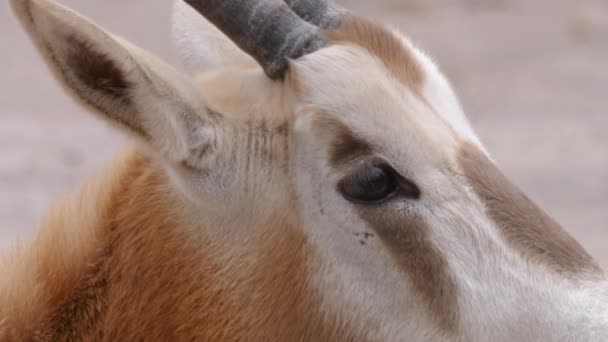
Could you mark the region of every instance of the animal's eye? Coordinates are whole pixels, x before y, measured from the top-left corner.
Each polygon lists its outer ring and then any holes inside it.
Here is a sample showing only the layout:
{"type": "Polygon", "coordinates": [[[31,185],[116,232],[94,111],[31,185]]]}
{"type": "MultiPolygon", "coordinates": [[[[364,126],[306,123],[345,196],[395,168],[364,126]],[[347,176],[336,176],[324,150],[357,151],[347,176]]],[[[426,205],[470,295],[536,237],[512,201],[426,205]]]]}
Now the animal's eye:
{"type": "Polygon", "coordinates": [[[387,165],[365,165],[341,180],[338,184],[338,189],[346,199],[357,202],[368,203],[376,203],[384,201],[394,195],[399,189],[399,182],[397,172],[387,165]]]}

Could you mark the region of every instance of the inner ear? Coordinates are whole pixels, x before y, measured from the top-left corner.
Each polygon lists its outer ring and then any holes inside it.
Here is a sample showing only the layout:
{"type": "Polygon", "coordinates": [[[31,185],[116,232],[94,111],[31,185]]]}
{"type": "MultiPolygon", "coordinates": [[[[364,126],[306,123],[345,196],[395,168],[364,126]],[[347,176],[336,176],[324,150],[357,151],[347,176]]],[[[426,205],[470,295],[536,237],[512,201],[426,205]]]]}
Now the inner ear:
{"type": "Polygon", "coordinates": [[[138,64],[125,44],[74,12],[52,1],[31,1],[22,0],[11,2],[16,13],[42,54],[53,73],[73,98],[112,123],[122,127],[142,138],[149,140],[142,118],[135,103],[135,89],[145,84],[138,64]]]}
{"type": "Polygon", "coordinates": [[[82,38],[75,34],[69,34],[62,41],[61,47],[55,47],[53,54],[63,54],[63,58],[58,58],[60,71],[69,87],[77,89],[80,94],[77,99],[82,101],[87,105],[103,113],[115,123],[124,126],[146,140],[150,138],[137,111],[132,95],[134,85],[129,79],[125,68],[131,64],[130,58],[128,54],[112,57],[104,52],[91,41],[82,38]]]}
{"type": "Polygon", "coordinates": [[[225,123],[223,116],[214,115],[208,110],[199,88],[187,77],[160,59],[130,43],[103,30],[87,19],[51,0],[11,0],[12,8],[57,79],[71,96],[99,117],[116,126],[142,142],[149,148],[171,163],[178,162],[189,156],[191,149],[205,149],[208,145],[215,148],[206,150],[216,151],[217,140],[221,137],[221,128],[225,123]]]}
{"type": "Polygon", "coordinates": [[[122,101],[126,105],[130,100],[130,94],[129,90],[132,86],[125,76],[125,73],[114,62],[109,56],[96,50],[91,44],[73,35],[66,38],[66,42],[68,47],[66,62],[73,67],[74,76],[84,85],[88,87],[92,91],[98,91],[116,100],[122,101]]]}

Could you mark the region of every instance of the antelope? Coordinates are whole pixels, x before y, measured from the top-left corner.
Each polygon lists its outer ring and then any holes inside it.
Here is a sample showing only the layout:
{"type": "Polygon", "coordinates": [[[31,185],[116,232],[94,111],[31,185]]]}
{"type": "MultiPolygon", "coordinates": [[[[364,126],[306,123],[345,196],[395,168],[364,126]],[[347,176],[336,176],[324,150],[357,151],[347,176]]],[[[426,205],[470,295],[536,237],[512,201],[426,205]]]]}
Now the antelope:
{"type": "Polygon", "coordinates": [[[0,286],[0,341],[104,340],[108,341],[169,340],[240,341],[608,341],[608,288],[604,272],[586,251],[553,220],[503,176],[475,134],[446,78],[429,58],[398,31],[322,0],[180,0],[175,3],[174,38],[192,75],[178,69],[51,0],[9,0],[13,10],[60,84],[88,110],[130,136],[134,142],[104,171],[88,180],[79,190],[55,202],[30,243],[20,245],[2,260],[0,286]]]}

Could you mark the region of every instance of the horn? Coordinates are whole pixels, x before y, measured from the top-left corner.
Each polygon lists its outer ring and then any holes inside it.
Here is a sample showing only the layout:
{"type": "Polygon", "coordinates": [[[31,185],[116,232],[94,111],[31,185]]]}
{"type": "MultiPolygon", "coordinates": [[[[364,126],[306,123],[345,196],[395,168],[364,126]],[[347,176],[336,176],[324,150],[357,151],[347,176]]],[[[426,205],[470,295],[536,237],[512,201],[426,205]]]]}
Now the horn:
{"type": "Polygon", "coordinates": [[[347,10],[337,5],[333,2],[329,0],[284,0],[293,11],[306,21],[314,25],[323,29],[328,29],[338,27],[343,17],[347,14],[347,10]]]}
{"type": "Polygon", "coordinates": [[[319,28],[303,20],[295,13],[289,7],[283,0],[262,0],[258,1],[246,0],[183,0],[213,24],[244,51],[256,59],[270,78],[275,79],[283,77],[288,65],[288,59],[295,59],[317,50],[326,44],[319,34],[319,28]]]}

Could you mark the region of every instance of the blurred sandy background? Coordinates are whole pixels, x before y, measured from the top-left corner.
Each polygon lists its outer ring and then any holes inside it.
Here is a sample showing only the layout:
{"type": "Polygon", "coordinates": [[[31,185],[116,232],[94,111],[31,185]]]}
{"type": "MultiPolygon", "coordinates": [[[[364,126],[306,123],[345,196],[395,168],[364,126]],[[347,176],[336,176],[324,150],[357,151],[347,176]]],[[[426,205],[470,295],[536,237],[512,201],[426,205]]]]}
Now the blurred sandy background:
{"type": "MultiPolygon", "coordinates": [[[[451,79],[481,137],[504,171],[534,199],[569,230],[607,268],[608,261],[608,0],[344,0],[343,3],[357,11],[399,26],[436,59],[451,79]]],[[[19,239],[30,236],[51,200],[59,194],[74,188],[84,176],[108,161],[124,142],[123,138],[74,105],[60,90],[12,17],[5,0],[0,6],[0,64],[3,68],[0,78],[0,250],[19,239]]],[[[62,0],[68,5],[95,19],[101,25],[170,60],[175,61],[169,38],[170,0],[62,0]]]]}

